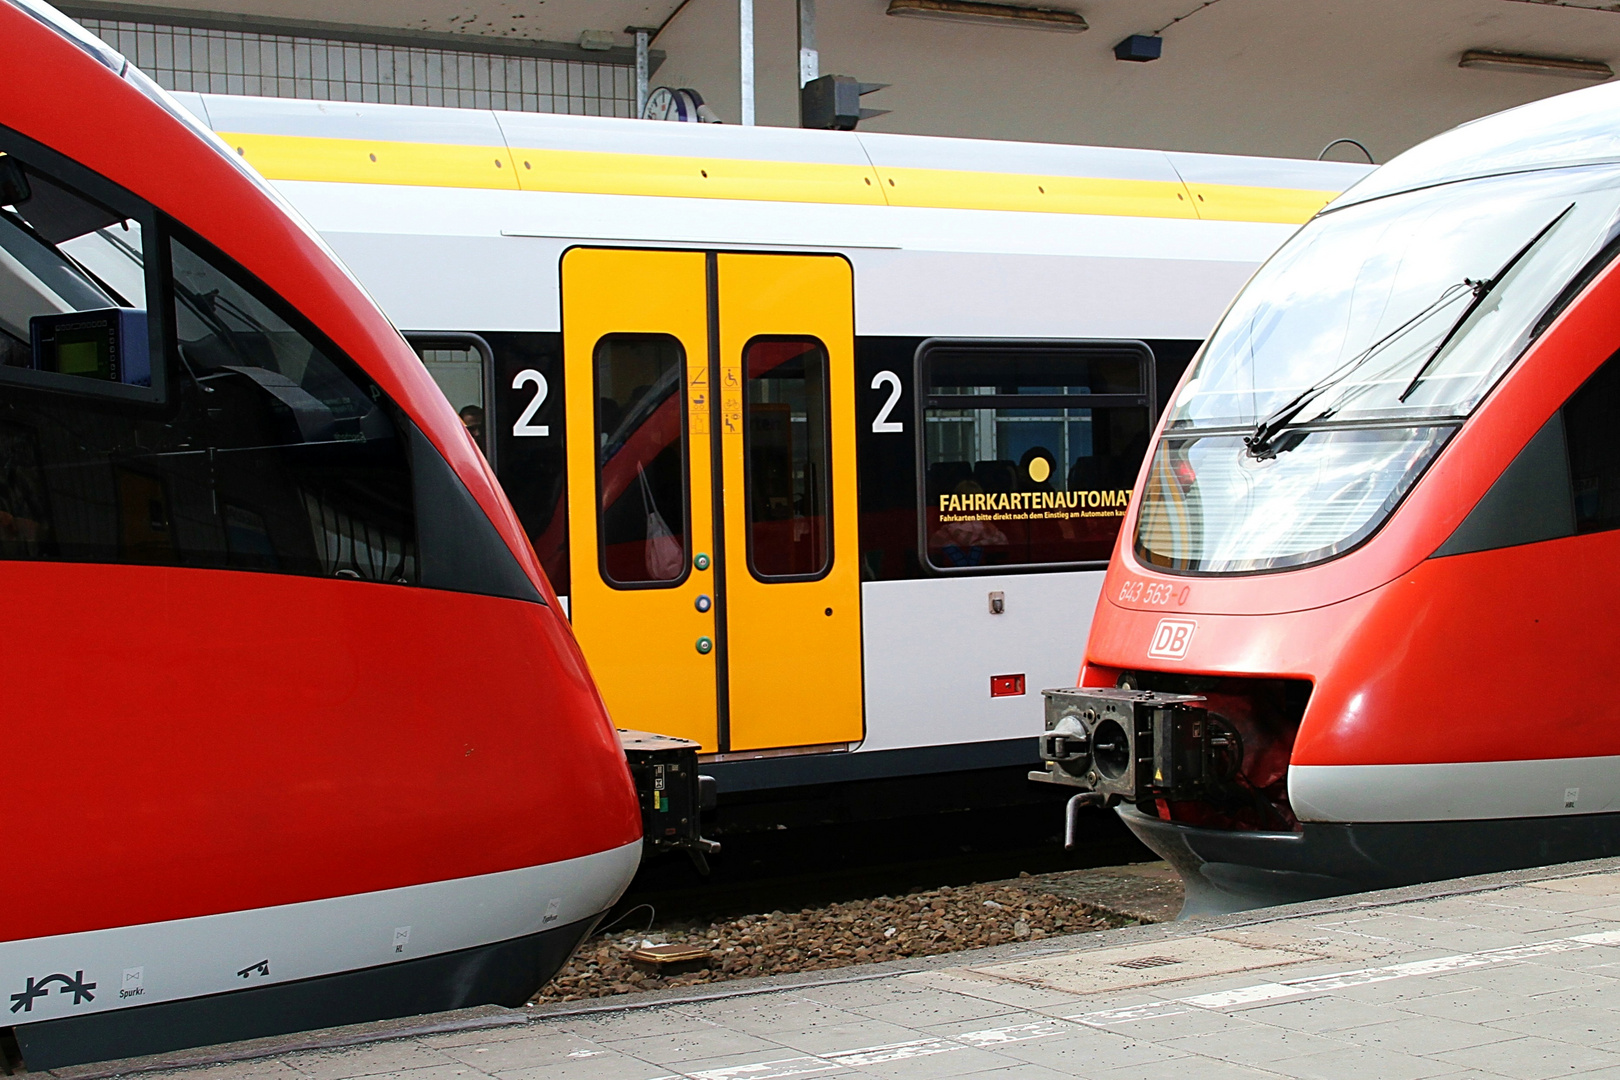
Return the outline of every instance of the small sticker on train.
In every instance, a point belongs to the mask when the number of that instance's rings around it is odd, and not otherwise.
[[[403,953],[408,945],[410,939],[412,928],[411,926],[394,927],[393,942],[395,953]]]
[[[1160,659],[1177,660],[1185,659],[1197,624],[1194,620],[1166,618],[1159,621],[1152,636],[1147,652],[1148,657]]]
[[[121,1000],[144,995],[144,966],[122,970],[122,984],[119,994]]]

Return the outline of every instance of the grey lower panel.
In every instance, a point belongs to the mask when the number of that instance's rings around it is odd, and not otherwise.
[[[518,1007],[555,974],[599,920],[599,916],[508,941],[371,968],[216,995],[41,1022],[14,1028],[29,1072],[97,1061],[152,1054],[178,1049],[490,1004]]]
[[[1159,820],[1122,805],[1117,813],[1135,835],[1176,869],[1187,887],[1182,916],[1231,912],[1383,888],[1616,855],[1620,853],[1620,813],[1479,820],[1348,824],[1305,823],[1299,833],[1242,832],[1199,828]]]
[[[953,744],[867,752],[794,755],[719,762],[700,762],[700,773],[715,777],[721,798],[731,793],[992,768],[1017,765],[1040,766],[1038,739],[1032,737],[988,742]]]

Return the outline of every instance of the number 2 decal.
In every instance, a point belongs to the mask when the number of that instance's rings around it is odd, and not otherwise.
[[[901,380],[894,371],[884,370],[876,374],[871,384],[871,389],[877,390],[886,385],[891,388],[891,393],[874,420],[871,429],[874,433],[900,433],[904,431],[903,421],[888,419],[898,403],[902,394]]]
[[[543,437],[549,435],[549,426],[532,424],[531,421],[544,402],[548,394],[549,385],[544,375],[536,369],[525,369],[517,374],[512,383],[513,390],[520,390],[531,384],[535,386],[535,393],[522,412],[513,426],[512,432],[515,437]]]

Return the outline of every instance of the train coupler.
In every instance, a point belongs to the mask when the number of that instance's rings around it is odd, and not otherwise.
[[[1043,691],[1046,729],[1038,742],[1044,769],[1030,773],[1030,779],[1083,789],[1066,807],[1065,847],[1073,847],[1078,811],[1085,805],[1113,806],[1120,802],[1193,801],[1230,789],[1242,765],[1242,743],[1234,730],[1208,713],[1202,696],[1123,689],[1078,687]]]
[[[702,836],[701,813],[716,806],[717,786],[714,778],[699,774],[697,759],[699,742],[639,731],[617,729],[638,795],[643,825],[643,856],[664,851],[684,850],[701,874],[709,874],[707,856],[719,852],[721,845]]]

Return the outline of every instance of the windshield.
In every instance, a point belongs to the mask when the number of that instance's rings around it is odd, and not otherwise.
[[[1331,211],[1308,224],[1259,271],[1215,331],[1171,409],[1142,497],[1134,548],[1145,562],[1181,572],[1237,573],[1302,566],[1345,552],[1377,530],[1453,432],[1521,353],[1565,288],[1614,236],[1620,216],[1620,167],[1608,165],[1549,170],[1449,184]]]
[[[1452,184],[1346,208],[1311,221],[1260,270],[1224,318],[1170,412],[1171,427],[1253,426],[1336,372],[1349,368],[1344,377],[1315,397],[1293,421],[1465,416],[1516,356],[1523,338],[1561,288],[1607,239],[1620,207],[1620,167],[1604,166],[1545,171]],[[1477,307],[1474,283],[1491,281],[1503,277]]]

